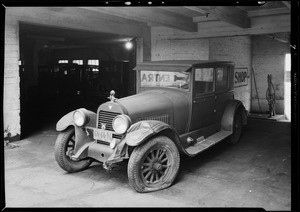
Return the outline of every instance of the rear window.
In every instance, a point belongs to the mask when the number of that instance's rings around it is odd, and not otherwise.
[[[227,68],[219,67],[217,68],[216,69],[216,89],[217,91],[220,90],[226,89],[228,86],[228,72]]]
[[[154,71],[142,70],[140,73],[140,78],[141,86],[142,88],[147,87],[157,87],[172,88],[185,90],[189,90],[190,86],[190,73],[184,72],[161,71]]]

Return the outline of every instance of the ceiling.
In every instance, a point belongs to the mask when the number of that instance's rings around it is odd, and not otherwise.
[[[47,40],[50,48],[54,49],[65,48],[81,48],[95,46],[95,47],[104,45],[123,43],[133,38],[125,37],[117,34],[103,33],[99,33],[91,31],[76,30],[63,28],[43,26],[39,25],[28,24],[20,23],[20,31],[22,36],[23,34],[23,39],[34,39]]]
[[[177,30],[181,33],[185,34],[190,38],[199,38],[219,36],[226,36],[249,35],[263,34],[283,42],[289,42],[290,33],[289,26],[291,10],[291,4],[287,1],[268,1],[260,6],[192,6],[138,7],[78,7],[82,10],[86,12],[102,14],[121,18],[129,23],[133,21],[149,26],[162,26]],[[48,40],[51,44],[52,48],[65,48],[76,47],[97,46],[122,43],[134,37],[123,36],[116,34],[77,30],[57,28],[36,25],[20,24],[20,30],[21,34],[28,38]],[[47,9],[49,10],[63,13],[65,9],[56,7]],[[172,38],[176,39],[176,36]]]

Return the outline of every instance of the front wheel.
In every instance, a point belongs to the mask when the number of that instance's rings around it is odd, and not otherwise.
[[[172,184],[176,177],[179,169],[180,162],[180,158],[178,150],[176,146],[168,137],[164,136],[158,136],[151,139],[140,146],[136,147],[132,153],[129,160],[128,165],[128,177],[130,185],[138,192],[144,193],[145,192],[160,190],[168,187]]]
[[[93,161],[89,159],[78,161],[76,161],[71,159],[71,154],[72,156],[75,146],[75,131],[74,127],[72,127],[60,133],[57,138],[55,145],[55,158],[59,166],[64,170],[70,173],[75,172],[77,172],[86,169],[92,162]]]

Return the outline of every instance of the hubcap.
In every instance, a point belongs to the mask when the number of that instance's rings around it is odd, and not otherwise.
[[[153,169],[156,171],[161,171],[162,169],[162,164],[161,164],[157,162],[156,161],[153,165]]]

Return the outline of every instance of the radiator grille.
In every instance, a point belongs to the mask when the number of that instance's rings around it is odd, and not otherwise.
[[[96,126],[100,129],[101,128],[101,124],[105,124],[106,126],[106,130],[111,131],[113,131],[112,124],[113,119],[118,115],[120,115],[120,113],[111,112],[107,111],[102,111],[102,109],[99,113],[98,118],[98,126]],[[113,134],[113,138],[121,139],[122,135]]]

